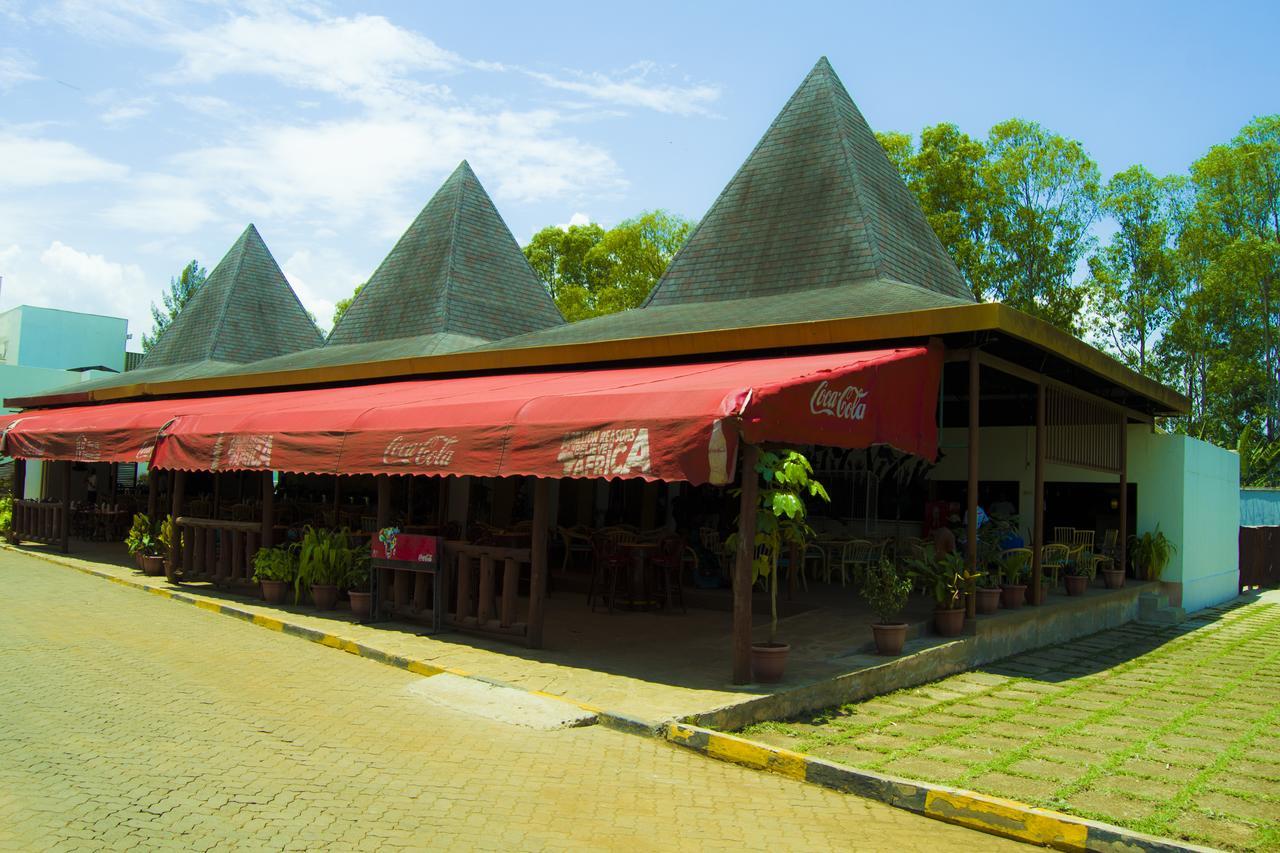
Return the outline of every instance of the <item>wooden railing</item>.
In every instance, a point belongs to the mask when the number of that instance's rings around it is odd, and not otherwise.
[[[240,522],[183,516],[176,519],[175,568],[180,569],[182,581],[209,581],[218,586],[251,586],[253,573],[252,562],[261,545],[261,524],[256,522]]]
[[[46,544],[65,545],[69,520],[66,506],[61,502],[44,502],[32,500],[20,500],[13,503],[13,526],[15,539],[19,541],[33,541]]]
[[[519,613],[519,586],[523,567],[531,567],[531,549],[468,544],[464,542],[445,542],[444,559],[454,566],[451,588],[455,593],[453,613],[448,615],[448,623],[458,629],[528,641],[529,612]]]

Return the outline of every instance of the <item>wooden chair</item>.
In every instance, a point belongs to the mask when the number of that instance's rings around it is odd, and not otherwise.
[[[1075,549],[1083,547],[1091,551],[1094,551],[1094,542],[1095,532],[1091,530],[1075,529],[1069,544]]]
[[[817,564],[815,571],[815,577],[825,577],[827,573],[827,551],[820,544],[813,542],[809,542],[805,546],[801,555],[800,578],[803,587],[807,592],[807,580],[806,575],[810,562],[816,560]]]
[[[664,604],[664,609],[671,609],[674,599],[678,598],[682,613],[687,613],[683,598],[682,572],[685,543],[681,536],[670,536],[660,541],[657,552],[649,562],[659,571]]]
[[[1071,545],[1074,539],[1075,527],[1054,527],[1053,530],[1052,544],[1058,544]]]
[[[1052,543],[1044,546],[1042,553],[1042,571],[1048,572],[1052,576],[1053,589],[1058,589],[1060,571],[1069,558],[1070,550],[1067,545],[1060,543]]]
[[[1030,548],[1020,547],[1003,550],[1000,554],[1000,558],[1001,562],[1012,561],[1019,574],[1023,573],[1026,570],[1032,559],[1033,553]]]
[[[592,575],[588,592],[588,604],[591,611],[596,609],[595,600],[597,593],[603,598],[608,612],[612,612],[616,593],[618,577],[627,570],[627,556],[625,550],[618,544],[602,534],[598,534],[592,538],[594,558]]]

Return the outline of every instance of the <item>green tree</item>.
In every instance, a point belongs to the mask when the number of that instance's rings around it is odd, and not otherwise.
[[[153,302],[150,309],[153,319],[153,329],[150,335],[143,334],[142,349],[144,353],[148,352],[160,338],[164,330],[168,327],[207,279],[207,272],[194,258],[182,270],[177,277],[172,278],[167,289],[162,293],[163,309]]]
[[[607,231],[596,223],[562,228],[550,226],[536,233],[524,250],[525,255],[566,319],[573,321],[638,307],[644,300],[690,232],[693,223],[666,211],[656,210],[632,218]]]
[[[335,304],[330,329],[334,329],[364,288],[365,283],[360,283],[355,288],[351,296],[338,300]]]
[[[1161,180],[1139,165],[1114,175],[1102,194],[1101,207],[1118,225],[1108,245],[1089,259],[1089,277],[1086,283],[1088,304],[1085,326],[1122,360],[1144,374],[1156,376],[1159,372],[1151,357],[1154,344],[1169,322],[1179,290],[1180,266],[1175,255],[1179,215],[1187,181],[1176,175]]]
[[[955,124],[941,123],[922,130],[918,151],[909,136],[899,133],[878,134],[878,139],[917,198],[929,223],[952,258],[978,300],[992,297],[991,240],[991,200],[984,172],[987,156],[985,145],[961,132]]]
[[[1083,289],[1075,284],[1076,269],[1092,244],[1088,231],[1098,217],[1099,171],[1080,143],[1048,131],[1035,122],[1012,118],[991,128],[987,144],[988,158],[982,169],[991,211],[991,245],[992,259],[991,296],[1008,305],[1045,320],[1073,334],[1079,334]]]

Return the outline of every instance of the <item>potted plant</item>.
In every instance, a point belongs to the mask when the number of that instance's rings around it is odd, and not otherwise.
[[[1000,584],[1001,569],[998,564],[993,568],[988,568],[979,575],[976,582],[976,613],[984,615],[994,614],[999,608],[1002,596],[1002,590]]]
[[[1165,537],[1158,524],[1154,531],[1149,531],[1140,536],[1134,536],[1129,538],[1129,553],[1132,557],[1138,578],[1144,580],[1159,580],[1177,548]]]
[[[1081,549],[1070,554],[1063,566],[1064,580],[1068,595],[1075,596],[1083,595],[1094,578],[1096,571],[1096,562],[1091,552]]]
[[[862,584],[861,593],[880,621],[871,624],[878,655],[895,656],[901,653],[906,639],[907,623],[898,618],[905,605],[912,586],[911,577],[900,575],[891,561],[882,559],[878,566],[869,567]]]
[[[296,545],[282,545],[273,547],[260,549],[254,556],[254,580],[260,583],[265,603],[276,605],[284,603],[288,588],[296,579],[298,572],[298,554]]]
[[[1125,572],[1123,568],[1118,566],[1113,560],[1109,560],[1103,564],[1100,573],[1103,578],[1106,589],[1118,589],[1123,588],[1125,581]]]
[[[764,577],[767,581],[770,598],[770,625],[768,642],[752,644],[752,673],[756,682],[769,683],[780,681],[784,674],[789,645],[777,641],[777,612],[778,560],[783,548],[793,546],[801,552],[813,533],[807,522],[806,497],[818,497],[829,502],[829,497],[823,486],[812,477],[814,470],[805,456],[793,450],[761,451],[756,466],[756,473],[763,481],[758,493],[754,542],[756,555],[753,561],[753,583]],[[737,534],[728,538],[729,548],[737,548]]]
[[[0,499],[0,531],[8,542],[12,545],[18,544],[16,533],[14,529],[14,497],[4,497]]]
[[[336,530],[306,526],[300,546],[298,573],[295,579],[295,603],[300,596],[303,586],[309,587],[314,605],[320,610],[333,610],[337,604],[339,588],[350,572],[358,552],[350,544],[350,531],[346,527]]]
[[[356,555],[351,568],[344,582],[347,588],[352,614],[358,621],[367,621],[371,615],[372,594],[369,588],[370,574],[370,558],[368,553],[362,551]]]
[[[149,518],[144,513],[135,513],[129,530],[124,541],[127,551],[135,560],[138,569],[143,569],[142,560],[144,548],[153,538],[153,526]]]
[[[937,633],[946,637],[958,636],[963,630],[965,615],[963,595],[969,581],[974,579],[975,575],[965,569],[963,555],[953,552],[938,557],[932,545],[925,545],[923,559],[909,561],[912,572],[925,591],[933,595],[935,601],[934,624]]]
[[[170,556],[178,534],[175,525],[171,516],[166,516],[160,523],[156,540],[156,552],[160,560],[160,568],[168,581],[178,583],[177,568]],[[150,564],[153,569],[155,564]],[[144,566],[144,571],[148,570]]]
[[[1011,549],[1000,556],[999,562],[1001,578],[1001,605],[1008,609],[1015,609],[1025,605],[1027,585],[1022,581],[1030,568],[1030,552],[1026,549]]]

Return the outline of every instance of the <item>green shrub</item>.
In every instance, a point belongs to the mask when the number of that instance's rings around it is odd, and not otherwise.
[[[279,581],[289,583],[295,582],[298,572],[298,549],[296,545],[282,545],[261,549],[254,555],[254,581]]]
[[[878,566],[870,567],[863,581],[861,591],[864,598],[875,612],[882,623],[893,623],[904,608],[912,586],[912,579],[905,575],[900,575],[891,560],[883,559]]]
[[[316,585],[341,585],[345,583],[353,570],[361,561],[363,549],[351,546],[351,531],[346,527],[336,530],[306,526],[300,546],[298,574],[295,580],[295,600],[300,598],[302,587]]]
[[[7,533],[11,532],[13,528],[13,498],[8,496],[0,498],[0,532]]]

